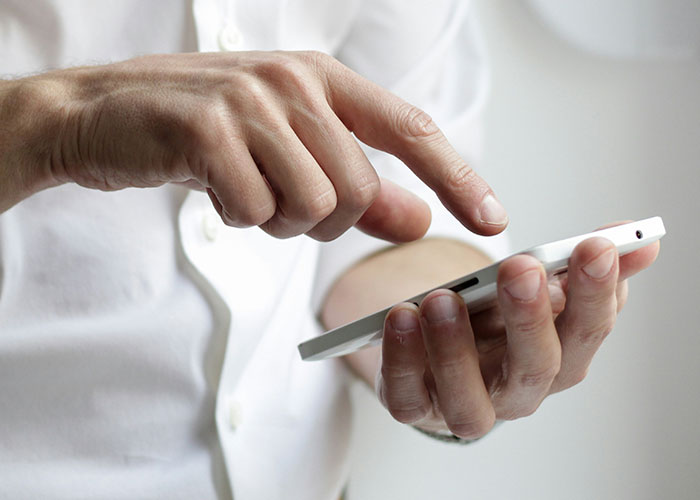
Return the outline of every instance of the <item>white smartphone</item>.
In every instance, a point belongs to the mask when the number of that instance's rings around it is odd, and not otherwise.
[[[666,233],[661,217],[654,217],[597,231],[534,247],[518,253],[530,255],[541,261],[548,276],[551,277],[566,272],[571,253],[580,242],[592,237],[602,237],[611,241],[617,248],[620,255],[629,253],[660,239]],[[303,360],[319,360],[351,353],[365,347],[381,343],[385,317],[390,307],[329,331],[317,337],[299,344],[298,348]],[[410,298],[405,301],[418,303],[433,290],[447,288],[457,293],[463,298],[471,314],[482,310],[496,300],[498,268],[502,260],[482,269]]]

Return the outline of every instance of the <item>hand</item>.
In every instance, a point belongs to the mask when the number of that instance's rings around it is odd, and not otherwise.
[[[418,307],[408,303],[396,305],[387,316],[382,347],[382,359],[375,386],[381,401],[396,419],[432,431],[448,430],[458,436],[469,439],[481,437],[490,430],[496,420],[512,420],[532,414],[547,395],[572,387],[584,379],[594,354],[613,327],[617,314],[626,302],[628,291],[627,278],[652,264],[659,251],[659,242],[619,258],[614,245],[604,238],[591,238],[578,245],[571,256],[567,277],[548,286],[543,268],[535,258],[522,255],[512,257],[500,265],[498,279],[498,305],[469,317],[465,304],[459,296],[448,290],[437,290],[428,295]]]
[[[43,131],[25,139],[22,144],[36,143],[34,163],[50,180],[41,185],[75,182],[86,187],[106,190],[160,185],[167,182],[197,183],[206,189],[225,224],[237,227],[257,225],[278,238],[305,233],[319,240],[332,240],[354,225],[375,236],[398,242],[413,240],[425,234],[431,218],[427,205],[406,191],[379,178],[354,138],[398,157],[438,194],[445,206],[472,231],[489,236],[504,230],[508,218],[487,184],[466,165],[427,114],[358,75],[329,56],[311,52],[251,52],[245,53],[160,55],[143,57],[115,64],[58,71],[23,80],[21,84],[0,94],[15,119],[34,114],[37,127],[14,127]]]

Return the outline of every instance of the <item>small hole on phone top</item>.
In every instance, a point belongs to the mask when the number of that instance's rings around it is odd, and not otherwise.
[[[643,238],[643,234],[641,230],[637,230],[636,232],[636,236],[638,239],[642,239]]]

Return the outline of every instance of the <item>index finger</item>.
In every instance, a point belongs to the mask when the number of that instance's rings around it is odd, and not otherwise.
[[[326,68],[327,90],[330,105],[344,124],[365,144],[392,154],[402,161],[426,184],[434,191],[448,210],[469,229],[478,234],[491,235],[499,233],[504,230],[508,222],[507,214],[489,186],[458,154],[428,114],[391,93],[380,86],[362,77],[341,64],[331,64]]]

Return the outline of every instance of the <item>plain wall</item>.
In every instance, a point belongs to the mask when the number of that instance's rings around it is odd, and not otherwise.
[[[356,414],[355,465],[347,496],[350,500],[439,498],[444,499],[695,499],[700,497],[700,285],[700,267],[696,260],[699,245],[700,61],[697,57],[674,59],[622,60],[593,55],[568,44],[536,16],[527,3],[502,0],[476,1],[492,61],[492,90],[486,114],[485,176],[509,210],[514,250],[583,232],[609,221],[662,215],[667,229],[658,261],[651,269],[631,280],[630,301],[593,363],[588,378],[576,388],[548,398],[534,416],[505,424],[480,442],[466,447],[435,442],[392,420],[366,388],[355,387]]]

